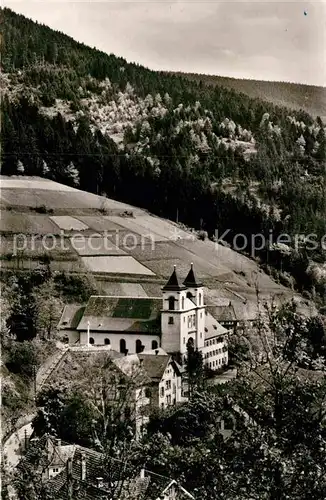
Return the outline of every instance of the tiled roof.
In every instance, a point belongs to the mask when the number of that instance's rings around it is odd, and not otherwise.
[[[236,321],[236,316],[233,305],[231,303],[227,306],[223,305],[224,306],[216,305],[210,305],[206,306],[206,310],[218,321]]]
[[[144,385],[150,383],[150,380],[146,371],[141,365],[140,361],[137,354],[129,355],[121,358],[114,359],[113,362],[118,369],[125,375],[130,378],[133,382],[139,386]]]
[[[195,274],[193,269],[193,265],[191,262],[191,267],[187,276],[184,282],[183,283],[186,287],[197,288],[197,287],[201,287],[203,285],[196,279]]]
[[[186,288],[180,281],[177,275],[176,268],[176,266],[174,266],[174,269],[168,281],[164,287],[161,289],[164,291],[174,291],[185,290]]]
[[[149,377],[154,381],[161,380],[165,370],[169,362],[170,356],[166,355],[145,354],[141,353],[142,354],[138,354],[139,359],[141,360],[143,369],[144,369]]]
[[[83,316],[77,329],[80,330],[87,330],[89,321],[91,331],[126,331],[144,333],[160,333],[160,315],[162,307],[162,298],[140,297],[123,297],[101,296],[91,296],[87,305]]]
[[[83,315],[85,308],[85,306],[75,305],[70,304],[65,306],[62,315],[60,319],[59,326],[58,324],[59,329],[76,329]]]
[[[227,329],[222,326],[208,311],[205,317],[205,340],[219,336],[227,333]]]
[[[56,500],[66,500],[69,496],[69,490],[73,492],[74,497],[86,500],[100,499],[105,500],[114,496],[120,500],[155,500],[159,497],[173,485],[178,492],[177,500],[194,500],[194,497],[175,481],[169,478],[147,471],[141,476],[139,470],[133,465],[111,458],[106,458],[100,453],[91,449],[65,443],[58,444],[53,437],[45,435],[29,448],[25,459],[30,455],[30,465],[36,465],[33,461],[36,449],[46,451],[57,445],[56,454],[65,458],[65,464],[60,463],[61,468],[64,464],[64,469],[49,480],[47,484],[55,495]],[[82,476],[82,463],[84,459],[86,475],[84,480]],[[65,452],[68,445],[70,452],[67,456]],[[68,458],[71,462],[68,467]]]
[[[63,388],[76,381],[76,374],[85,369],[91,363],[95,363],[102,358],[114,360],[125,356],[111,349],[106,349],[104,345],[97,349],[96,346],[80,346],[76,347],[72,347],[67,350],[61,358],[59,362],[48,376],[44,383],[45,386],[50,384],[52,387]]]

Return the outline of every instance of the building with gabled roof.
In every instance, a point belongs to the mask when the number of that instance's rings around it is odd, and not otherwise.
[[[162,349],[158,349],[154,351],[149,351],[138,354],[142,367],[152,382],[148,387],[151,404],[152,407],[163,409],[171,405],[176,405],[184,402],[188,399],[185,393],[185,387],[184,380],[185,368],[177,363],[173,356],[169,355]]]
[[[31,440],[25,456],[18,465],[23,475],[29,467],[40,469],[42,481],[50,488],[57,500],[67,500],[71,498],[79,498],[85,500],[101,499],[130,500],[195,500],[194,496],[175,480],[143,469],[131,461],[126,462],[105,456],[100,452],[74,444],[69,444],[48,435],[44,435],[39,439]],[[34,460],[37,454],[39,460]]]
[[[85,308],[71,309],[71,319],[68,318],[69,312],[66,308],[58,328],[66,332],[69,327],[71,341],[86,345],[106,345],[123,354],[132,354],[161,348],[168,354],[178,354],[182,364],[187,352],[187,347],[190,343],[197,349],[203,352],[205,364],[213,370],[217,370],[228,363],[227,342],[227,329],[220,325],[214,307],[207,307],[204,301],[204,288],[202,283],[198,281],[192,263],[190,269],[183,282],[179,277],[175,266],[169,279],[162,289],[162,297],[91,296]],[[71,325],[75,325],[74,332]]]

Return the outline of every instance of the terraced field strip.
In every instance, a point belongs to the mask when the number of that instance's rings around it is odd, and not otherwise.
[[[57,225],[51,221],[48,215],[32,215],[24,213],[18,214],[3,210],[1,214],[0,225],[0,230],[4,232],[31,234],[37,235],[38,234],[59,234],[59,231]]]
[[[97,256],[122,255],[126,255],[126,252],[114,244],[110,239],[95,236],[88,238],[77,238],[71,239],[71,243],[76,252],[81,256]]]
[[[100,232],[109,231],[114,235],[116,231],[123,229],[123,227],[110,220],[106,217],[102,216],[78,216],[77,218],[91,229],[95,231]]]
[[[187,232],[181,229],[175,224],[170,221],[162,219],[149,215],[144,215],[136,218],[136,221],[139,226],[142,227],[148,231],[159,235],[162,239],[173,240],[177,241],[178,239],[192,240],[196,237],[192,232]]]
[[[88,257],[81,257],[82,261],[89,270],[95,273],[122,274],[149,275],[155,275],[152,271],[138,262],[131,256],[90,256]]]
[[[13,176],[11,177],[0,176],[0,185],[1,189],[30,189],[41,189],[59,191],[75,191],[76,189],[72,187],[61,184],[51,180],[38,177],[25,177],[25,176],[21,178]]]
[[[157,232],[138,223],[138,220],[142,217],[132,218],[112,216],[107,216],[106,218],[114,223],[119,224],[132,233],[136,233],[137,234],[144,239],[151,240],[157,242],[162,241],[166,241],[169,239],[166,237],[161,235]]]
[[[51,219],[60,229],[68,231],[78,231],[89,230],[88,226],[79,220],[73,217],[69,216],[52,216]]]

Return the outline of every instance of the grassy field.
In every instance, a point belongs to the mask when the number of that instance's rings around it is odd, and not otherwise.
[[[88,269],[92,272],[97,273],[120,274],[149,275],[156,274],[138,262],[131,256],[97,256],[95,257],[81,257],[82,261]]]
[[[94,231],[99,232],[107,231],[112,232],[118,231],[124,228],[122,225],[119,225],[112,221],[108,217],[104,217],[102,216],[78,216],[78,219]],[[120,218],[117,219],[120,220]]]
[[[57,225],[53,222],[50,219],[47,215],[36,215],[16,213],[9,211],[2,210],[1,214],[0,227],[1,232],[6,232],[30,234],[60,234],[60,231]]]
[[[78,239],[72,240],[71,241],[72,246],[74,247],[77,253],[81,256],[118,255],[126,255],[126,252],[122,249],[118,247],[111,241],[107,238],[102,238],[98,236],[87,238],[81,238],[78,243]]]
[[[49,218],[60,228],[60,229],[68,231],[83,231],[89,229],[88,226],[79,220],[73,217],[69,216],[53,216]]]

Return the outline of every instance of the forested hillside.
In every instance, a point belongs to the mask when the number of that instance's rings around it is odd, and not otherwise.
[[[251,97],[255,98],[257,97],[281,106],[286,106],[298,110],[303,109],[315,117],[320,116],[325,122],[326,116],[326,87],[286,82],[265,81],[248,79],[244,79],[221,76],[198,74],[178,73],[186,78],[197,81],[202,81],[208,85],[217,85],[232,89],[238,92],[242,92]]]
[[[204,230],[212,238],[217,228],[220,234],[230,229],[225,238],[232,246],[236,234],[241,233],[248,237],[249,244],[243,250],[251,253],[250,240],[252,234],[261,233],[267,237],[272,233],[274,241],[283,232],[291,236],[286,246],[270,245],[257,253],[267,270],[271,264],[286,279],[283,273],[290,272],[295,279],[297,288],[324,297],[326,284],[325,253],[320,242],[325,233],[325,215],[326,211],[325,180],[326,142],[324,125],[320,118],[315,119],[303,111],[295,111],[261,101],[222,87],[212,87],[177,76],[152,71],[113,55],[108,55],[76,42],[65,35],[33,22],[7,9],[2,9],[3,32],[1,88],[3,93],[2,108],[2,173],[8,175],[39,175],[146,208],[155,213]],[[311,241],[304,237],[296,243],[295,234],[314,235],[318,244],[312,249]]]

